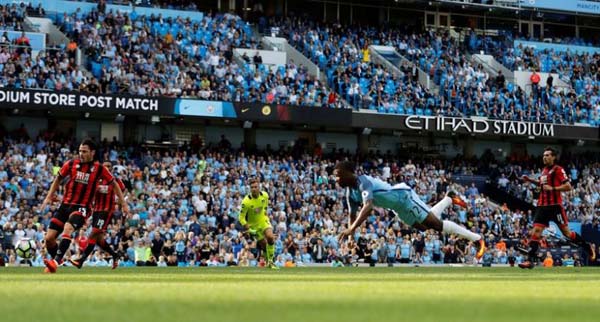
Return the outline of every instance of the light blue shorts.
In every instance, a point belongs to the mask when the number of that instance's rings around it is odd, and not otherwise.
[[[406,224],[410,226],[414,225],[416,223],[422,223],[427,217],[430,212],[431,208],[421,200],[419,196],[412,190],[402,190],[398,191],[400,199],[397,207],[395,207],[392,209],[397,217],[401,220]]]

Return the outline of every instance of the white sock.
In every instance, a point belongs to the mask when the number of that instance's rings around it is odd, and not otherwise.
[[[439,219],[441,219],[441,215],[451,204],[452,206],[452,200],[449,196],[445,196],[442,200],[433,206],[430,211]]]
[[[457,234],[471,241],[477,241],[481,239],[481,236],[472,232],[461,226],[453,222],[448,220],[444,220],[443,223],[443,232],[447,234]]]

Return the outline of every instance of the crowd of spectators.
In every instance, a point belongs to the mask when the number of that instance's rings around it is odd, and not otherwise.
[[[91,81],[75,61],[76,53],[65,48],[46,48],[38,51],[32,49],[29,37],[23,29],[23,21],[26,16],[45,15],[45,10],[40,6],[34,7],[30,4],[21,3],[15,4],[0,5],[0,86],[7,88],[24,88],[54,90],[80,90],[85,88]],[[20,36],[10,36],[9,31],[20,31]]]
[[[255,151],[231,150],[227,138],[201,149],[184,146],[176,151],[147,150],[137,146],[124,147],[115,142],[103,142],[98,156],[113,163],[113,172],[126,182],[131,215],[125,218],[117,209],[113,222],[108,226],[107,241],[119,252],[122,266],[135,265],[220,266],[232,265],[253,266],[265,264],[254,241],[246,238],[236,223],[241,199],[249,191],[244,183],[248,177],[261,176],[262,187],[271,197],[268,214],[277,237],[276,246],[277,264],[283,266],[299,266],[314,263],[329,263],[333,265],[349,265],[359,260],[369,263],[474,263],[474,246],[463,240],[429,231],[421,233],[412,230],[381,209],[374,210],[365,226],[357,231],[353,242],[338,242],[337,235],[348,219],[344,192],[335,183],[330,171],[336,160],[347,158],[358,161],[362,172],[379,176],[393,183],[405,182],[413,187],[425,203],[432,204],[439,200],[448,188],[455,190],[470,204],[467,209],[451,208],[444,216],[462,224],[485,237],[491,247],[484,260],[488,263],[517,263],[524,258],[515,250],[516,242],[526,236],[532,213],[498,207],[474,187],[463,187],[451,182],[453,173],[462,173],[456,161],[426,160],[401,160],[390,154],[380,154],[357,158],[346,152],[336,151],[323,157],[312,153],[292,154],[288,151]],[[42,240],[53,210],[58,207],[60,196],[48,210],[38,208],[54,176],[63,162],[74,155],[75,142],[58,139],[47,133],[34,140],[5,138],[0,143],[0,222],[2,241],[2,261],[11,264],[15,263],[14,244],[24,236],[36,241],[38,251],[33,263],[39,266],[44,255]],[[76,257],[85,243],[86,227],[80,231],[69,255]],[[102,253],[91,256],[87,265],[109,265]],[[590,219],[597,225],[598,217]]]
[[[557,46],[550,48],[534,48],[520,44],[515,46],[514,39],[520,39],[538,41],[537,39],[515,38],[509,33],[502,33],[501,40],[490,37],[478,37],[472,30],[469,38],[468,36],[467,46],[473,53],[482,50],[492,55],[508,69],[514,71],[553,73],[558,80],[551,76],[544,84],[539,82],[539,77],[531,77],[531,94],[529,98],[535,105],[543,107],[541,116],[550,119],[557,114],[562,114],[558,122],[574,123],[572,122],[587,123],[596,127],[599,123],[599,84],[598,68],[599,62],[598,53],[594,54],[567,49]],[[572,44],[582,46],[591,46],[591,44],[578,38],[564,38],[562,39],[553,39],[553,43],[562,44]],[[559,79],[567,83],[566,87],[557,86]]]
[[[297,65],[291,60],[285,65],[273,65],[263,64],[259,53],[253,55],[254,64],[245,55],[236,60],[233,55],[233,48],[259,49],[259,45],[249,25],[238,17],[231,14],[205,15],[200,22],[189,18],[164,18],[160,15],[139,16],[134,12],[128,15],[117,12],[94,10],[86,14],[79,11],[59,17],[58,22],[66,32],[90,58],[92,74],[99,80],[100,91],[104,93],[124,93],[149,96],[169,96],[194,97],[210,100],[291,104],[305,106],[342,107],[341,103],[315,75],[310,75],[304,66]]]
[[[95,80],[89,78],[75,61],[75,58],[68,53],[62,50],[46,50],[38,52],[35,58],[30,47],[17,47],[3,46],[6,42],[6,37],[0,35],[0,84],[6,88],[24,88],[35,89],[54,90],[58,91],[65,90],[84,90],[89,86],[95,84]],[[27,44],[26,35],[23,44]]]
[[[22,31],[24,18],[26,17],[28,12],[27,7],[24,3],[18,4],[13,3],[13,4],[0,5],[0,30],[7,30]]]
[[[382,112],[404,113],[399,106],[399,102],[406,102],[408,109],[432,95],[417,82],[416,69],[413,64],[403,63],[400,75],[393,73],[384,66],[371,62],[368,45],[379,43],[376,39],[379,35],[378,29],[370,27],[352,27],[335,24],[321,25],[311,19],[289,17],[284,19],[272,18],[268,23],[269,27],[277,27],[281,35],[287,37],[289,42],[326,72],[329,86],[345,100],[356,108],[365,108],[376,109]]]
[[[128,15],[118,12],[93,10],[87,13],[79,11],[70,14],[66,13],[56,21],[91,60],[91,73],[101,81],[103,92],[174,96],[190,89],[199,90],[202,77],[211,74],[217,66],[231,61],[231,46],[248,48],[257,44],[249,33],[248,27],[234,16],[224,15],[213,18],[206,15],[202,21],[193,21],[188,18],[164,18],[160,15],[154,16],[139,16],[134,12]],[[200,61],[207,64],[195,64]]]

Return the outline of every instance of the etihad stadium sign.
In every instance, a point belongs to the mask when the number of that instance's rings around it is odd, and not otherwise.
[[[413,130],[429,130],[442,131],[461,132],[481,134],[509,135],[530,136],[538,136],[555,137],[555,124],[516,121],[477,119],[427,116],[407,116],[404,122],[406,127]]]
[[[600,137],[600,128],[581,124],[574,125],[506,120],[490,119],[483,117],[462,118],[457,117],[411,115],[397,115],[357,112],[353,113],[352,126],[356,128],[387,129],[412,132],[457,133],[479,136],[496,136],[534,138],[577,139],[598,141]]]

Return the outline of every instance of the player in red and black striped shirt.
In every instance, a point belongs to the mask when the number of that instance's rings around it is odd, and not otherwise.
[[[566,174],[564,169],[560,166],[555,164],[557,153],[553,148],[549,147],[544,149],[543,157],[544,169],[539,180],[532,179],[527,176],[523,176],[522,180],[542,186],[536,209],[533,228],[530,234],[528,260],[520,264],[519,267],[532,269],[535,265],[534,259],[537,255],[539,244],[543,230],[548,226],[550,221],[554,221],[558,226],[565,237],[575,244],[584,248],[588,254],[591,261],[595,261],[595,256],[594,247],[588,243],[577,233],[569,229],[567,216],[564,208],[562,204],[562,192],[570,191],[572,187]]]
[[[86,139],[79,145],[79,158],[67,161],[61,168],[40,208],[42,211],[50,203],[62,180],[68,178],[65,188],[63,200],[60,207],[53,216],[45,236],[47,252],[52,256],[51,260],[43,259],[48,271],[54,273],[71,243],[72,233],[81,228],[90,212],[90,208],[99,180],[103,179],[113,185],[125,212],[129,211],[123,198],[122,192],[111,173],[97,161],[94,161],[95,149],[95,144],[92,140]],[[57,235],[62,232],[62,240],[58,246],[56,242]]]
[[[88,238],[88,244],[82,255],[78,260],[69,260],[76,268],[81,268],[86,259],[93,251],[96,245],[111,255],[113,260],[112,268],[115,269],[118,265],[118,259],[116,254],[112,247],[104,241],[104,235],[111,220],[116,204],[116,193],[113,185],[101,178],[94,196],[94,203],[92,219],[92,231]],[[120,179],[115,178],[115,180],[124,193],[126,187]],[[102,164],[109,170],[112,165],[109,161]]]

